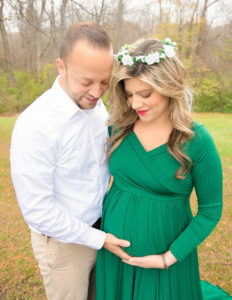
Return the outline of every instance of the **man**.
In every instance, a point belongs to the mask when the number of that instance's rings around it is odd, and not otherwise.
[[[63,300],[73,299],[77,300],[94,299],[94,268],[96,257],[96,250],[104,247],[124,259],[130,258],[120,247],[129,247],[129,242],[118,239],[110,234],[100,231],[98,226],[101,215],[102,201],[107,189],[109,181],[109,173],[104,148],[107,135],[107,112],[100,98],[108,88],[111,74],[113,57],[111,41],[104,30],[98,24],[88,22],[74,24],[68,31],[62,44],[60,56],[56,62],[59,75],[51,89],[47,91],[37,99],[21,114],[16,122],[12,136],[11,153],[11,165],[12,177],[18,201],[23,215],[31,230],[32,247],[42,275],[48,299]]]

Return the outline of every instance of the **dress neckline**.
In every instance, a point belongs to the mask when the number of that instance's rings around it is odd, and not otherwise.
[[[147,151],[144,147],[143,145],[134,131],[133,129],[131,133],[131,134],[133,138],[137,144],[142,150],[144,152],[149,155],[154,156],[152,155],[157,155],[159,154],[167,151],[167,143],[164,143],[159,146],[154,148],[154,149]]]

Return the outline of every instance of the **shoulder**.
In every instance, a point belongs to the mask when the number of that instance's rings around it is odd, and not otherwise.
[[[19,137],[28,142],[34,139],[39,137],[44,140],[52,140],[59,135],[59,133],[62,129],[65,119],[62,113],[56,110],[53,99],[52,99],[50,90],[47,90],[22,112],[16,120],[13,132],[13,137]]]
[[[187,142],[187,152],[193,161],[199,161],[205,157],[212,158],[218,157],[218,152],[216,146],[212,137],[210,133],[206,127],[202,124],[199,123],[195,121],[192,127],[194,134],[193,138]]]
[[[44,114],[51,105],[51,101],[48,99],[52,99],[51,95],[51,91],[50,89],[46,91],[37,98],[20,114],[17,120],[19,122],[26,122],[31,119],[33,118],[35,120],[41,117],[41,114]]]
[[[195,144],[198,146],[207,146],[209,142],[214,144],[214,143],[213,139],[210,133],[206,127],[202,124],[196,121],[194,121],[193,124],[192,129],[194,133],[194,136],[191,141],[191,144]]]

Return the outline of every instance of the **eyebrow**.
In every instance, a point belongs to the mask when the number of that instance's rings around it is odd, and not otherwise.
[[[80,80],[89,81],[91,81],[91,79],[82,77],[81,76]]]
[[[80,80],[87,81],[91,82],[93,80],[90,78],[81,77]],[[112,76],[109,77],[102,80],[103,81],[110,81],[111,77]]]
[[[145,92],[152,92],[153,90],[153,88],[148,88],[150,89],[145,89],[137,91],[136,94],[139,94]],[[127,93],[131,93],[131,92],[125,89],[125,90]]]

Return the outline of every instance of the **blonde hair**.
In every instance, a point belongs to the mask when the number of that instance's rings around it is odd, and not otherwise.
[[[122,141],[133,129],[134,124],[138,120],[138,116],[128,103],[124,87],[124,79],[134,78],[138,78],[152,86],[157,92],[170,99],[169,104],[169,116],[173,129],[169,137],[167,145],[169,151],[173,156],[181,165],[174,176],[179,179],[184,179],[192,166],[192,160],[182,151],[181,147],[183,143],[193,137],[194,133],[191,129],[193,121],[188,107],[189,99],[189,90],[186,84],[186,71],[178,58],[175,56],[168,58],[157,64],[149,65],[141,63],[134,63],[131,67],[120,65],[118,71],[112,76],[111,86],[109,95],[110,107],[110,120],[109,124],[113,129],[112,136],[109,140],[111,146],[109,153],[109,157],[115,149],[119,146]],[[152,51],[160,51],[163,46],[161,41],[154,39],[147,39],[145,40],[139,40],[130,47],[129,54],[134,56],[147,54]]]

